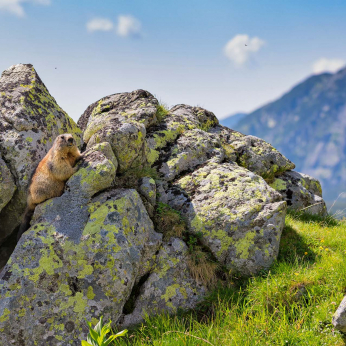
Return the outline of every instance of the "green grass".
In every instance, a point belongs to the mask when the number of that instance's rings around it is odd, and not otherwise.
[[[169,114],[168,106],[165,103],[159,102],[159,105],[155,108],[157,108],[156,116],[158,120],[158,122],[161,122],[166,115]]]
[[[179,314],[172,316],[162,315],[146,319],[142,326],[132,330],[123,340],[117,341],[116,345],[175,345],[195,346],[211,345],[294,345],[345,345],[342,335],[331,326],[331,318],[346,291],[346,223],[329,218],[321,218],[289,213],[286,219],[286,225],[282,236],[279,256],[269,272],[264,272],[258,277],[247,279],[233,277],[213,291],[193,312]]]

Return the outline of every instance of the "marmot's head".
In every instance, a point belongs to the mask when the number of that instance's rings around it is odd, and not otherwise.
[[[67,151],[72,147],[76,145],[76,143],[72,135],[70,134],[61,134],[55,139],[55,143],[54,144],[58,150],[63,150],[63,149]]]

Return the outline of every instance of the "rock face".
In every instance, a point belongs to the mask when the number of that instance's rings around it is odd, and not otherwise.
[[[346,333],[346,297],[344,297],[333,317],[332,322],[335,328],[344,333]]]
[[[270,186],[279,192],[287,202],[288,208],[299,211],[303,211],[311,214],[326,215],[327,213],[327,209],[324,201],[322,197],[322,189],[318,180],[302,173],[292,171],[288,171],[277,177]]]
[[[214,114],[202,108],[180,105],[166,111],[151,93],[143,90],[111,95],[89,106],[78,122],[83,131],[84,152],[77,171],[67,182],[62,196],[46,201],[36,207],[30,228],[22,237],[0,275],[0,345],[79,345],[87,333],[85,319],[95,322],[101,315],[123,326],[141,322],[145,313],[151,315],[162,312],[175,313],[178,308],[191,309],[207,294],[210,284],[197,269],[193,254],[200,251],[206,268],[231,271],[244,276],[254,275],[269,268],[277,256],[286,212],[286,204],[310,206],[321,198],[320,185],[312,178],[290,171],[295,165],[266,142],[220,126]],[[59,107],[30,65],[17,65],[4,72],[0,82],[0,210],[0,241],[10,234],[0,251],[0,255],[11,253],[15,232],[23,209],[30,172],[48,150],[56,135],[62,132],[73,132],[78,140],[81,131]],[[173,228],[173,235],[158,225],[170,216],[180,227]],[[211,277],[217,281],[216,270]],[[0,264],[8,259],[0,258]]]
[[[70,133],[74,134],[76,141],[80,143],[81,132],[73,121],[58,105],[37,74],[32,65],[19,64],[12,66],[2,73],[0,80],[0,156],[6,163],[7,169],[10,171],[17,188],[15,192],[10,180],[10,175],[6,174],[9,180],[8,191],[0,194],[7,197],[11,196],[5,207],[0,214],[0,243],[19,225],[26,202],[26,192],[30,177],[34,169],[50,148],[56,136],[62,133]],[[2,172],[4,166],[0,161]]]

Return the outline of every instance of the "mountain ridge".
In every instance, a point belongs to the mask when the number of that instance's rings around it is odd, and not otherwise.
[[[334,73],[324,73],[311,76],[295,86],[275,101],[270,102],[244,117],[235,126],[236,130],[265,139],[295,163],[298,171],[303,171],[316,177],[321,180],[324,193],[327,199],[332,200],[336,199],[339,193],[346,190],[346,67]]]

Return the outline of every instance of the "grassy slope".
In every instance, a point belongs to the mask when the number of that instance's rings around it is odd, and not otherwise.
[[[332,329],[331,317],[346,292],[346,222],[337,222],[332,219],[324,219],[289,213],[286,219],[286,225],[282,238],[279,256],[277,261],[268,272],[259,277],[243,280],[233,277],[229,282],[228,287],[221,287],[213,292],[203,304],[194,312],[174,317],[160,316],[147,320],[141,328],[131,331],[129,337],[116,344],[124,345],[239,345],[345,345],[340,333]]]

